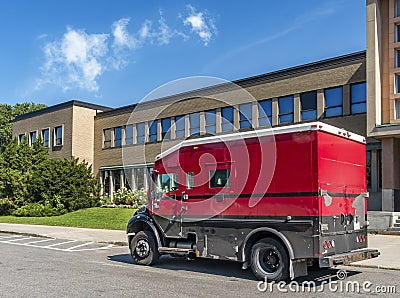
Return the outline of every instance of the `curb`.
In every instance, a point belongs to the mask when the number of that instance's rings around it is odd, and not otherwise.
[[[376,265],[366,265],[354,264],[350,264],[347,266],[354,267],[367,268],[382,269],[387,270],[400,271],[400,268],[392,267],[388,266]]]
[[[26,236],[36,237],[43,238],[53,238],[46,235],[37,234],[31,233],[24,233],[20,232],[4,231],[0,230],[0,233],[17,235]],[[128,242],[114,241],[96,241],[94,242],[105,244],[111,244],[117,246],[128,246]]]

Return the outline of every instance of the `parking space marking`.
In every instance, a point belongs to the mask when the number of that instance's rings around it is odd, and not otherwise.
[[[117,246],[112,244],[108,244],[92,242],[87,242],[75,240],[64,240],[53,238],[48,238],[44,239],[40,237],[29,236],[0,234],[0,243],[31,247],[46,249],[61,251],[70,252],[76,252],[89,251],[102,250],[116,248],[120,247],[127,248],[123,246]],[[92,247],[88,247],[90,244]]]

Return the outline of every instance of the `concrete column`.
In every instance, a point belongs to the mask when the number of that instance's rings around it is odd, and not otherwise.
[[[190,120],[188,115],[186,115],[184,116],[185,124],[185,136],[186,138],[190,136]]]
[[[252,102],[252,127],[255,128],[259,127],[258,117],[259,113],[258,112],[259,106],[257,100],[256,102]]]
[[[175,121],[175,117],[172,117],[171,120],[170,135],[171,139],[175,139],[176,137],[176,130]]]
[[[145,123],[145,142],[149,142],[149,123],[147,120]]]
[[[122,170],[124,169],[120,170],[120,188],[126,187],[125,186],[125,179],[124,170]]]
[[[234,130],[236,130],[240,129],[240,119],[239,106],[234,106],[233,112],[234,120]]]
[[[122,140],[121,138],[121,143],[122,147],[124,145],[126,145],[126,127],[123,126],[122,129],[121,136]]]
[[[104,195],[104,185],[105,177],[105,173],[104,171],[100,171],[100,195]]]
[[[132,191],[135,190],[137,190],[137,182],[135,173],[135,169],[133,167],[131,170],[131,187]]]
[[[350,95],[350,91],[351,89],[349,84],[343,86],[343,115],[350,115],[351,113],[351,108]]]
[[[162,141],[162,128],[161,121],[159,118],[158,120],[154,120],[157,121],[157,141]]]
[[[113,202],[114,194],[114,184],[115,180],[114,182],[115,176],[114,178],[114,173],[111,169],[109,172],[109,193],[110,191],[109,195],[111,200],[111,204]]]
[[[272,101],[272,126],[275,126],[279,124],[279,109],[278,98],[273,98]]]
[[[382,211],[398,211],[400,206],[399,202],[400,200],[400,143],[399,139],[393,138],[383,138],[381,144],[382,142]]]
[[[206,131],[206,124],[205,113],[206,112],[202,111],[200,113],[200,135],[204,135]]]
[[[297,123],[301,121],[301,107],[300,94],[295,94],[294,97],[294,109],[293,107],[294,115],[294,123]]]
[[[317,119],[319,119],[323,117],[324,116],[325,102],[324,91],[323,89],[319,89],[318,91],[317,89]]]
[[[222,131],[222,121],[221,108],[217,108],[216,111],[216,133],[221,133]]]

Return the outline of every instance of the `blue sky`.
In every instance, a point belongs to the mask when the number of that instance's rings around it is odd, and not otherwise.
[[[112,1],[39,0],[35,1],[0,0],[0,103],[14,104],[18,102],[30,101],[51,105],[72,99],[76,99],[113,107],[128,105],[139,101],[156,88],[171,81],[192,76],[210,76],[230,80],[234,80],[362,50],[366,48],[365,33],[365,0],[311,0],[301,1],[289,0],[284,2],[271,0],[249,1],[137,1],[130,0]]]

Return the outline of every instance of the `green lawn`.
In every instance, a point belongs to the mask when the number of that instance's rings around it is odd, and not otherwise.
[[[80,210],[59,216],[47,217],[26,217],[4,216],[0,216],[0,223],[7,223],[34,224],[38,225],[61,226],[91,228],[104,229],[121,230],[125,230],[128,221],[134,213],[136,209],[118,208],[90,208]]]

